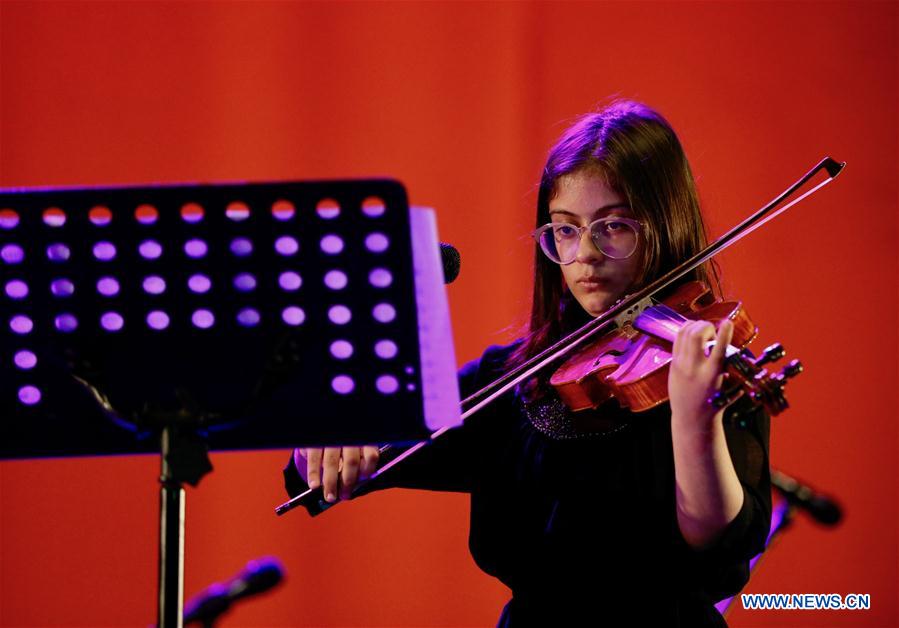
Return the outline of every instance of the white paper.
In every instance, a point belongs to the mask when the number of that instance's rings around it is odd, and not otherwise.
[[[421,363],[425,421],[428,428],[435,431],[441,428],[461,425],[460,396],[456,371],[456,364],[448,304],[434,210],[429,208],[410,207],[410,222]]]

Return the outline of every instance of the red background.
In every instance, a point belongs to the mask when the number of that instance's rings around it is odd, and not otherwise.
[[[783,189],[827,153],[849,165],[834,184],[728,252],[723,259],[727,290],[741,298],[762,330],[757,348],[779,339],[807,368],[788,390],[794,409],[776,419],[772,432],[772,464],[841,498],[846,518],[837,530],[816,526],[803,516],[762,562],[746,591],[871,593],[872,609],[858,612],[732,612],[733,626],[888,626],[897,624],[897,296],[897,3],[804,3],[402,4],[4,2],[0,4],[0,150],[0,185],[12,186],[311,178],[387,174],[404,180],[413,202],[437,207],[441,239],[457,244],[464,260],[461,278],[449,288],[459,361],[473,359],[487,344],[511,340],[527,309],[535,186],[547,149],[572,117],[615,95],[640,99],[661,110],[679,131],[692,162],[714,236]],[[283,499],[279,473],[287,451],[213,455],[215,472],[187,494],[187,597],[262,554],[278,555],[290,574],[278,592],[238,608],[224,625],[462,626],[494,624],[508,591],[476,568],[467,552],[467,498],[396,490],[343,506],[314,521],[300,512],[276,519],[271,509]],[[5,626],[146,625],[155,619],[157,460],[151,457],[0,463],[0,622]]]

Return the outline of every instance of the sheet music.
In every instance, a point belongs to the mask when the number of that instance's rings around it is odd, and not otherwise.
[[[422,392],[426,425],[432,430],[461,424],[460,399],[449,309],[445,286],[434,209],[410,206],[410,226],[412,238],[413,261],[423,388]]]

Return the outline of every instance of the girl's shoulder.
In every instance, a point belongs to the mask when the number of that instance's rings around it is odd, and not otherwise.
[[[486,348],[481,356],[465,364],[459,371],[459,376],[464,388],[466,383],[474,386],[487,384],[507,372],[508,368],[508,361],[513,352],[520,347],[522,340],[518,339],[507,345],[491,345]]]

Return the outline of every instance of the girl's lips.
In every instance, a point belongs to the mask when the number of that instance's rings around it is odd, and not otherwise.
[[[604,288],[609,285],[609,281],[604,279],[598,278],[591,278],[587,279],[578,279],[577,284],[585,289],[590,290],[596,290]]]

